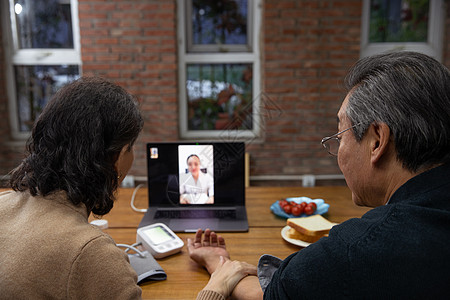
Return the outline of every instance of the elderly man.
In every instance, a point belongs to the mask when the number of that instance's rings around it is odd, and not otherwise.
[[[350,71],[346,79],[347,94],[338,113],[339,133],[323,139],[322,143],[329,153],[336,156],[340,168],[352,193],[353,202],[357,205],[375,207],[361,218],[351,219],[333,228],[328,236],[283,260],[268,284],[259,290],[254,286],[258,283],[256,277],[246,277],[235,287],[235,297],[246,295],[250,298],[261,298],[263,289],[264,299],[333,298],[371,298],[375,299],[394,298],[410,299],[415,298],[450,298],[450,76],[450,71],[437,61],[425,55],[412,52],[395,52],[360,59]],[[214,270],[215,258],[223,241],[209,231],[204,238],[199,231],[193,241],[189,241],[190,257],[207,267],[209,271]],[[218,247],[205,246],[204,240],[220,245]],[[247,288],[253,288],[254,294],[244,293]]]

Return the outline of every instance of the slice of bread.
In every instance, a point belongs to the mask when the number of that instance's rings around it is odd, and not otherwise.
[[[291,218],[287,219],[287,225],[294,229],[301,234],[307,236],[311,237],[315,237],[319,236],[319,238],[328,233],[332,227],[336,224],[329,221],[320,215],[313,215],[313,216],[297,218]]]
[[[323,235],[311,236],[305,235],[299,232],[292,228],[289,228],[286,232],[287,237],[290,237],[288,238],[299,240],[310,243],[313,243],[319,240],[322,236]]]

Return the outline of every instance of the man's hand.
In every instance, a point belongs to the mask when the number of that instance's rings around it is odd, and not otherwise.
[[[206,229],[203,237],[203,231],[200,229],[198,229],[195,235],[194,239],[187,238],[187,246],[189,254],[192,260],[196,262],[207,269],[210,274],[214,272],[219,262],[220,256],[222,256],[229,259],[230,257],[225,245],[225,241],[223,237],[219,236],[214,232],[213,233],[210,229]]]

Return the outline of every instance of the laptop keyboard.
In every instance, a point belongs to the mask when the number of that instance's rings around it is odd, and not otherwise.
[[[236,210],[194,210],[184,211],[162,210],[158,210],[155,215],[155,219],[177,219],[175,218],[182,219],[196,219],[209,218],[230,219],[236,219]]]

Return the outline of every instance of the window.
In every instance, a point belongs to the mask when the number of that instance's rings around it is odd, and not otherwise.
[[[252,38],[252,8],[248,5],[253,1],[241,0],[225,1],[189,0],[186,9],[186,20],[187,48],[188,52],[223,52],[234,51],[247,52],[252,50],[253,41]]]
[[[260,78],[254,75],[259,73],[260,66],[258,42],[261,14],[259,0],[219,0],[215,1],[201,0],[178,0],[178,12],[179,20],[178,24],[179,46],[180,133],[183,138],[250,138],[258,137],[260,133],[259,118],[258,114],[260,102]]]
[[[80,74],[80,68],[81,62],[79,40],[77,6],[76,0],[9,0],[3,1],[2,16],[5,40],[10,42],[5,44],[9,106],[12,131],[14,138],[26,138],[35,120],[39,115],[42,109],[54,93],[63,85],[78,78]]]
[[[440,61],[442,57],[442,49],[444,13],[444,5],[442,0],[423,0],[419,1],[411,0],[364,0],[363,9],[363,19],[362,36],[361,55],[366,56],[390,50],[409,50],[421,52],[434,57]]]

